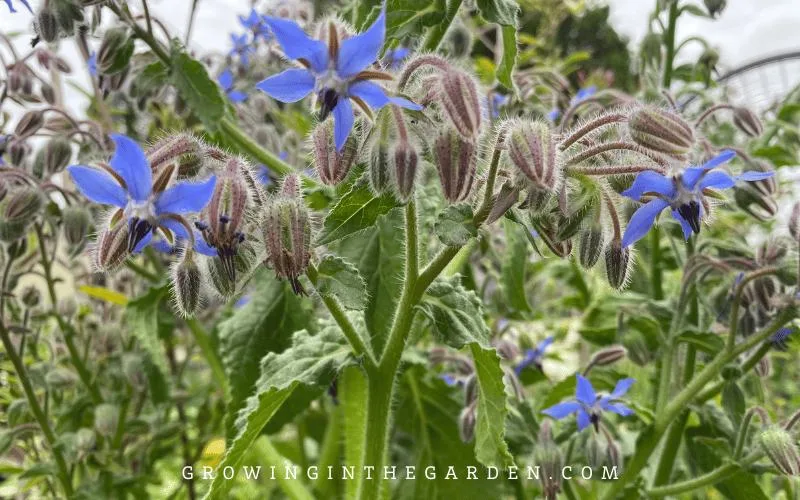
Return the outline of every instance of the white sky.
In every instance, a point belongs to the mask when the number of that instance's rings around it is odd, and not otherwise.
[[[728,7],[717,22],[688,16],[679,23],[679,38],[694,35],[702,35],[721,52],[721,67],[729,69],[757,58],[789,50],[800,50],[800,0],[728,0]],[[250,0],[200,0],[191,47],[200,51],[227,50],[229,32],[240,31],[237,15],[249,11]],[[612,8],[612,22],[619,31],[630,38],[633,45],[645,34],[648,16],[656,0],[608,0]],[[192,0],[149,0],[154,15],[176,32],[184,33]],[[28,31],[33,18],[17,0],[13,0],[20,13],[9,15],[4,2],[0,2],[0,32]],[[74,46],[67,42],[61,50],[77,69],[81,67],[75,58]],[[78,93],[72,92],[70,106],[80,106]],[[27,44],[29,37],[21,37],[18,45],[22,48]],[[133,9],[139,9],[139,0],[130,2]],[[44,0],[29,0],[35,8]],[[88,85],[81,71],[79,79]],[[685,56],[697,55],[688,50]],[[701,5],[701,0],[689,0]],[[697,45],[692,44],[692,49],[697,51]]]

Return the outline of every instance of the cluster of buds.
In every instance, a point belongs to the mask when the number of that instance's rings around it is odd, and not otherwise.
[[[57,2],[48,3],[38,12],[34,24],[34,29],[38,38],[31,43],[35,46],[39,39],[49,43],[64,37],[69,37],[75,34],[77,28],[83,26],[84,21],[83,6],[70,0],[65,0]]]

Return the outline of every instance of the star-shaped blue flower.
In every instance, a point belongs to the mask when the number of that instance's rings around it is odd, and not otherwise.
[[[129,231],[128,249],[131,253],[147,245],[157,228],[180,239],[189,240],[190,236],[182,214],[201,212],[212,196],[216,180],[214,176],[201,183],[179,182],[168,188],[153,192],[153,173],[144,152],[137,143],[124,135],[114,134],[112,138],[117,147],[108,167],[99,169],[83,165],[71,165],[68,170],[74,182],[83,195],[93,202],[117,207],[128,223]]]
[[[217,80],[220,85],[230,100],[235,103],[242,102],[247,98],[247,94],[233,88],[234,78],[230,69],[227,69],[219,75]]]
[[[723,171],[715,169],[735,157],[735,152],[726,150],[703,165],[690,167],[670,177],[655,171],[646,171],[639,174],[630,188],[621,194],[638,201],[646,194],[654,195],[653,199],[641,206],[631,217],[622,240],[623,247],[628,247],[644,237],[654,224],[657,216],[666,208],[670,208],[675,219],[681,223],[685,239],[689,238],[691,234],[700,232],[704,208],[704,189],[728,189],[734,186],[737,181],[757,181],[766,179],[772,176],[773,172],[748,171],[737,177],[732,177]]]
[[[384,42],[385,30],[385,13],[381,12],[375,22],[364,32],[341,41],[335,41],[330,47],[321,41],[309,38],[295,22],[272,17],[266,17],[267,22],[287,58],[298,61],[303,67],[290,69],[268,78],[257,84],[258,88],[279,101],[289,103],[299,101],[314,91],[321,105],[321,120],[332,112],[334,119],[334,137],[337,150],[341,150],[354,125],[354,113],[351,99],[369,114],[371,108],[378,109],[390,103],[409,109],[420,110],[420,106],[406,99],[387,96],[385,89],[369,80],[382,74],[372,71],[364,71],[375,61]],[[336,36],[335,30],[331,30],[332,36]]]
[[[630,408],[618,402],[627,392],[635,380],[630,378],[619,380],[610,395],[601,396],[596,393],[590,381],[577,373],[576,399],[555,405],[542,411],[542,413],[559,420],[576,412],[578,429],[580,432],[591,424],[597,428],[601,416],[604,411],[610,411],[622,416],[629,416],[634,413]]]
[[[10,11],[10,13],[15,13],[17,12],[14,7],[12,3],[12,0],[4,0],[6,4],[7,4]],[[34,12],[33,11],[27,0],[18,0],[32,13]]]
[[[249,55],[255,52],[255,49],[250,42],[247,34],[238,35],[231,33],[230,36],[233,47],[229,53],[229,57],[238,57],[241,64],[245,67],[249,67]]]
[[[271,39],[271,34],[263,16],[258,14],[255,9],[251,9],[250,14],[246,17],[240,15],[239,18],[241,25],[253,33],[254,41],[261,39],[265,41]]]
[[[526,350],[522,361],[515,367],[515,371],[518,376],[527,368],[532,365],[541,370],[541,363],[545,353],[545,351],[553,342],[554,338],[551,336],[545,339],[536,346],[535,348]]]

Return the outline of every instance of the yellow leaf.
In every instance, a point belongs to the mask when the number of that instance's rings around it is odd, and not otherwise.
[[[89,286],[83,285],[78,287],[80,291],[93,298],[99,299],[114,304],[123,306],[127,305],[129,299],[123,294],[104,287]]]

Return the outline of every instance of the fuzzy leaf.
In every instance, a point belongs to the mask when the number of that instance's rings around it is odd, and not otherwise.
[[[517,14],[519,7],[515,0],[477,0],[477,5],[484,19],[488,21],[497,23],[504,26],[516,26]]]
[[[386,39],[394,38],[398,39],[408,34],[424,32],[426,27],[438,25],[441,21],[442,15],[446,10],[446,0],[386,0]]]
[[[524,312],[529,312],[531,309],[527,299],[525,288],[525,273],[528,257],[528,243],[524,233],[525,229],[511,221],[505,220],[504,225],[506,237],[506,257],[502,260],[500,281],[506,303],[508,307],[515,311]]]
[[[518,52],[517,43],[517,29],[515,25],[502,26],[502,36],[503,54],[495,73],[498,81],[508,89],[514,89],[515,87],[512,78],[512,74],[515,67]]]
[[[504,373],[500,365],[500,358],[495,350],[482,348],[477,343],[471,343],[470,348],[475,366],[475,370],[478,382],[478,397],[477,416],[475,434],[475,451],[477,460],[482,464],[488,466],[506,467],[512,466],[514,462],[504,438],[505,434],[505,422],[508,412],[504,380]]]
[[[171,57],[172,61],[171,68],[171,81],[194,114],[201,120],[206,128],[213,131],[225,114],[226,102],[221,93],[219,87],[209,76],[205,67],[199,62],[191,57],[179,48],[175,48]]]
[[[337,372],[352,361],[350,350],[337,327],[330,326],[313,336],[304,330],[294,334],[292,346],[280,354],[268,353],[261,362],[261,375],[256,384],[257,392],[247,399],[246,405],[239,413],[236,422],[237,435],[232,441],[223,460],[218,467],[218,472],[229,466],[237,468],[248,450],[268,423],[295,391],[311,387],[321,391],[328,387]],[[219,472],[210,489],[207,498],[226,498],[226,492],[233,482],[225,480]]]
[[[724,340],[717,335],[710,333],[704,333],[693,331],[687,331],[682,333],[678,338],[678,342],[685,342],[693,345],[698,349],[709,354],[715,355],[723,349],[724,345]]]
[[[367,304],[366,286],[357,268],[352,264],[344,259],[332,255],[328,255],[322,259],[317,268],[318,272],[318,278],[316,288],[322,296],[332,296],[337,298],[346,309],[363,310]]]
[[[473,211],[469,204],[450,205],[440,213],[435,224],[435,232],[441,242],[448,246],[463,246],[473,237],[477,236],[477,228],[473,222]]]
[[[361,183],[355,186],[347,193],[339,201],[330,211],[324,221],[322,230],[317,239],[316,244],[321,245],[330,243],[341,239],[347,236],[364,230],[374,225],[380,215],[384,215],[397,205],[396,200],[389,193],[376,198],[366,184]]]
[[[438,338],[451,347],[459,349],[470,343],[474,343],[484,348],[490,348],[489,340],[490,331],[483,318],[483,312],[480,300],[473,291],[468,291],[459,284],[458,277],[453,279],[436,281],[430,286],[420,306],[420,310],[431,320],[432,329]]]
[[[153,402],[159,404],[166,401],[169,395],[169,387],[166,377],[170,373],[166,362],[166,356],[159,337],[160,320],[163,315],[159,314],[162,300],[167,294],[169,289],[165,286],[150,289],[146,294],[128,302],[124,313],[125,323],[136,338],[145,354],[143,366],[150,390]]]

